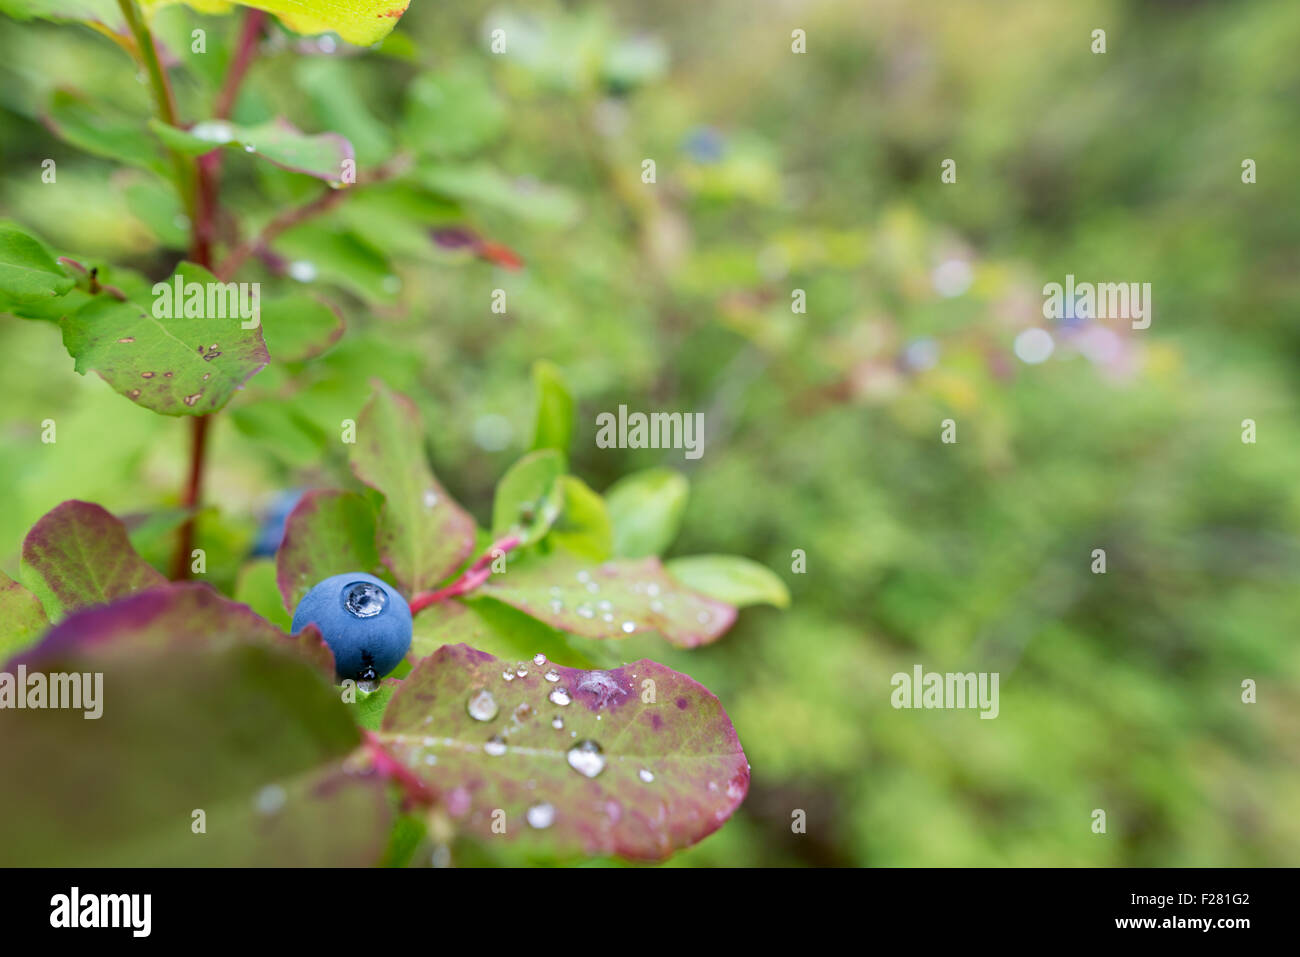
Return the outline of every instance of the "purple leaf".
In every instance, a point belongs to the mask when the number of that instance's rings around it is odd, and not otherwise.
[[[76,612],[50,630],[41,642],[20,655],[14,662],[34,666],[69,656],[91,659],[120,659],[174,647],[223,646],[238,642],[257,642],[297,656],[330,678],[334,674],[332,654],[314,624],[291,637],[246,606],[226,599],[205,583],[165,583],[109,604]]]
[[[389,704],[378,740],[431,790],[458,826],[485,839],[523,840],[558,854],[615,854],[638,859],[660,859],[705,837],[723,824],[745,797],[750,770],[736,734],[718,699],[698,682],[647,659],[609,671],[585,671],[529,661],[522,676],[502,677],[508,663],[464,645],[444,646],[415,667]],[[504,811],[505,835],[493,825]]]
[[[500,600],[556,628],[588,638],[618,638],[653,630],[675,645],[692,647],[716,641],[735,621],[736,608],[689,589],[668,575],[657,558],[619,559],[597,564],[560,556],[511,567],[505,574],[493,576],[479,592]]]
[[[410,399],[376,382],[375,391],[358,418],[356,443],[351,449],[350,464],[358,479],[385,495],[376,538],[379,554],[408,598],[435,585],[467,558],[474,545],[475,523],[436,480],[424,455],[425,434],[418,409]]]
[[[22,664],[8,666],[11,695],[22,685],[26,708],[0,708],[0,775],[23,786],[0,788],[0,866],[363,865],[380,861],[392,823],[392,808],[381,776],[350,773],[361,736],[330,683],[295,654],[295,643],[247,609],[221,598],[204,585],[186,584],[155,589],[73,615],[56,628]],[[59,686],[82,694],[71,707],[51,708],[49,695]],[[46,696],[38,707],[32,696],[39,686]]]
[[[317,490],[304,494],[286,520],[284,536],[276,556],[276,579],[286,608],[291,614],[308,590],[320,581],[332,575],[355,571],[377,574],[381,569],[375,545],[375,511],[364,497],[355,493]]]
[[[41,601],[51,621],[57,621],[76,609],[110,602],[116,599],[166,582],[166,578],[143,560],[130,545],[124,524],[100,506],[82,501],[65,501],[37,521],[26,537],[22,551],[23,577]]]

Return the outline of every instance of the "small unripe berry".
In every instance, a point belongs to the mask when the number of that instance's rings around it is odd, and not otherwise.
[[[318,583],[301,600],[293,615],[292,630],[296,633],[310,623],[316,624],[334,655],[338,679],[377,680],[395,668],[409,649],[412,637],[412,617],[407,602],[393,587],[371,575],[355,572],[332,576]]]

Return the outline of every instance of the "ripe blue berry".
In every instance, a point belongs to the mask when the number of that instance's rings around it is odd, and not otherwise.
[[[297,633],[310,622],[316,624],[334,655],[338,679],[376,680],[394,669],[408,651],[412,636],[412,618],[407,602],[393,587],[372,575],[356,572],[336,575],[319,582],[301,600],[293,615],[292,630]]]

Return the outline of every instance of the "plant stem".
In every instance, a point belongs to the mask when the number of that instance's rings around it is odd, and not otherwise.
[[[205,456],[210,416],[204,415],[191,418],[191,442],[189,474],[181,505],[190,511],[179,531],[177,549],[173,557],[172,579],[183,580],[189,576],[191,555],[194,542],[197,509],[201,501]]]
[[[229,67],[225,80],[214,104],[213,116],[218,119],[227,119],[234,108],[240,86],[257,52],[257,44],[262,32],[266,17],[265,12],[255,9],[248,9],[243,23],[235,54]]]
[[[144,22],[134,0],[117,0],[119,8],[134,39],[138,58],[148,77],[153,95],[159,119],[171,126],[177,126],[177,111],[174,95],[166,73],[162,66],[151,34]],[[196,183],[195,168],[191,166],[183,155],[169,148],[167,152],[172,164],[181,198],[193,226],[197,212]]]
[[[517,536],[511,535],[496,541],[466,569],[456,580],[440,589],[419,594],[413,597],[409,605],[412,615],[434,603],[469,592],[479,587],[491,577],[492,571],[490,565],[495,558],[508,552],[522,544],[522,540]]]

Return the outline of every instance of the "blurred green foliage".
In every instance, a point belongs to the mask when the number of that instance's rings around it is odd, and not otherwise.
[[[651,657],[699,679],[723,700],[753,765],[753,790],[735,819],[674,864],[1294,865],[1300,848],[1300,655],[1297,345],[1300,160],[1293,105],[1300,90],[1300,6],[1290,2],[947,2],[446,5],[415,2],[391,39],[367,55],[281,32],[255,64],[233,118],[246,125],[285,115],[306,132],[343,132],[366,171],[409,149],[422,156],[412,177],[364,189],[275,245],[289,275],[264,274],[278,295],[318,287],[339,304],[348,329],[320,360],[268,366],[216,419],[201,534],[211,580],[228,593],[268,591],[268,566],[247,560],[261,514],[283,488],[339,485],[347,472],[336,429],[361,408],[375,376],[421,403],[440,480],[488,526],[495,480],[534,445],[535,362],[560,368],[577,401],[571,468],[601,493],[632,470],[672,467],[690,477],[681,533],[668,555],[729,552],[763,561],[789,585],[790,609],[748,608],[722,642],[689,652],[637,636],[623,657]],[[58,249],[165,279],[186,236],[174,196],[123,139],[114,158],[90,155],[50,132],[52,107],[75,119],[80,95],[144,116],[149,96],[122,50],[84,27],[0,21],[0,218],[21,222]],[[185,462],[186,424],[135,407],[94,376],[78,377],[51,322],[0,320],[6,402],[0,427],[0,567],[12,573],[25,529],[63,498],[88,499],[135,520],[136,547],[164,569]],[[1015,335],[1043,321],[1041,287],[1072,273],[1082,280],[1152,282],[1155,321],[1142,333],[1112,321],[1052,327],[1057,352],[1040,366],[1016,359]],[[181,114],[197,119],[219,86],[239,21],[167,7],[155,22],[172,53]],[[595,415],[619,407],[706,412],[705,456],[595,448]],[[1000,671],[1001,715],[892,709],[889,676],[920,662],[930,671]],[[307,178],[234,154],[225,160],[222,200],[246,230],[315,194]],[[525,260],[517,272],[429,237],[432,229],[470,229]],[[492,848],[461,848],[462,861],[511,861]],[[208,30],[207,54],[186,54],[194,26]],[[944,418],[958,422],[957,445],[938,441]],[[1258,681],[1258,704],[1241,703],[1242,679]],[[1107,574],[1090,573],[1092,549],[1107,550]],[[1091,833],[1092,809],[1107,810],[1108,834]],[[1258,184],[1241,183],[1242,159],[1258,162]],[[506,30],[507,54],[489,52],[492,29]],[[1107,30],[1108,53],[1089,52],[1095,28]],[[791,833],[792,810],[807,811],[807,835]],[[939,183],[945,158],[957,160],[957,183]],[[790,52],[794,28],[807,31],[807,54]],[[39,441],[45,418],[57,421],[58,443]],[[57,184],[40,181],[45,158],[57,160]],[[656,160],[657,183],[641,183],[643,159]],[[791,312],[793,289],[806,291],[807,313]],[[1246,418],[1258,423],[1258,443],[1240,440]]]

